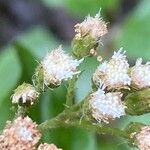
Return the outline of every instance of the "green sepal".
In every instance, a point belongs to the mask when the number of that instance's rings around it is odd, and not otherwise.
[[[142,89],[144,90],[134,92],[130,94],[125,97],[125,105],[127,106],[126,111],[127,114],[132,115],[142,115],[150,112],[150,88],[146,88],[148,89]]]
[[[91,37],[90,36],[86,36],[84,37],[79,39],[75,38],[73,39],[72,44],[72,51],[75,56],[75,57],[79,59],[84,57],[92,55],[90,53],[91,48],[92,49],[96,49],[98,46],[98,41],[97,41]]]

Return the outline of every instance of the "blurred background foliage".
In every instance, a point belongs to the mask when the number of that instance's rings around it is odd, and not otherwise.
[[[74,35],[73,26],[78,22],[82,21],[87,14],[95,15],[101,8],[101,12],[104,19],[108,24],[109,32],[103,40],[103,44],[100,49],[102,56],[107,58],[111,55],[113,51],[123,46],[127,53],[130,59],[130,63],[136,60],[137,57],[142,57],[145,61],[150,59],[150,1],[148,0],[69,0],[0,0],[0,79],[0,130],[4,127],[6,120],[13,118],[15,113],[15,107],[11,105],[11,101],[10,98],[15,88],[24,81],[31,83],[31,79],[35,68],[38,64],[41,58],[49,51],[61,44],[63,45],[64,49],[70,52],[70,42]],[[70,129],[60,129],[44,133],[43,139],[42,140],[49,143],[54,143],[65,150],[74,150],[78,149],[83,150],[133,150],[136,148],[131,148],[127,146],[126,142],[121,140],[121,139],[98,135],[90,131],[72,128]],[[67,89],[67,83],[64,83],[62,86],[54,90],[49,90],[41,96],[38,104],[30,109],[29,114],[36,122],[40,123],[45,120],[55,116],[64,109],[65,100],[65,96]],[[87,58],[80,68],[84,70],[79,79],[76,85],[77,89],[76,96],[77,101],[80,101],[91,89],[91,76],[98,64],[96,60],[92,58]],[[135,117],[128,116],[120,120],[113,123],[112,125],[124,128],[126,124],[132,120],[139,121],[150,124],[149,114],[146,115]]]

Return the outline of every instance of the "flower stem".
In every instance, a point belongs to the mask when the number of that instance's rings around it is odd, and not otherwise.
[[[77,77],[75,76],[69,81],[69,85],[67,90],[66,101],[66,106],[71,107],[72,106],[74,102],[75,88],[75,84],[77,80]]]

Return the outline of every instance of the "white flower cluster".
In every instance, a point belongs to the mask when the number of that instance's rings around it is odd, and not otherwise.
[[[27,116],[28,117],[20,117],[16,118],[13,122],[8,121],[6,126],[4,130],[0,136],[0,149],[3,150],[27,150],[25,149],[31,150],[35,150],[36,148],[36,146],[39,141],[41,137],[41,135],[37,128],[38,125],[34,122]]]
[[[93,75],[93,80],[96,85],[99,86],[101,82],[104,82],[105,86],[109,89],[111,89],[116,88],[114,89],[127,88],[131,83],[131,79],[129,75],[128,76],[129,65],[125,55],[125,50],[124,52],[122,48],[117,52],[114,52],[114,54],[110,60],[108,62],[106,61],[99,65],[97,69]]]
[[[98,88],[100,84],[103,81],[108,90],[111,89],[130,89],[130,85],[139,89],[143,88],[150,87],[150,62],[145,63],[147,64],[142,64],[142,60],[141,58],[137,59],[135,66],[129,68],[129,66],[125,53],[122,48],[117,52],[114,52],[114,54],[110,60],[108,62],[106,61],[99,65],[97,69],[93,75],[93,81]]]
[[[95,118],[98,122],[102,122],[109,123],[110,120],[115,120],[113,119],[119,118],[124,115],[125,115],[125,106],[124,106],[122,101],[121,100],[122,94],[119,92],[113,92],[105,93],[104,89],[100,89],[99,87],[98,91],[97,91],[92,94],[91,93],[91,98],[89,102],[90,110],[91,108],[93,118]]]
[[[82,38],[87,35],[90,35],[93,39],[98,40],[104,35],[107,33],[107,26],[105,22],[101,20],[103,19],[100,16],[100,11],[95,17],[91,17],[90,15],[86,17],[84,21],[81,23],[76,24],[75,26],[75,30],[76,34],[75,36],[77,39],[80,38],[78,39]]]
[[[130,68],[125,54],[125,50],[124,52],[122,48],[117,52],[114,52],[113,56],[112,57],[109,61],[105,61],[101,64],[98,67],[93,75],[93,81],[98,88],[96,92],[91,95],[91,98],[89,104],[92,112],[92,116],[97,120],[100,122],[102,121],[108,123],[109,121],[124,115],[125,115],[125,108],[126,108],[120,98],[124,95],[120,93],[122,92],[109,92],[123,89],[130,89],[130,87],[133,87],[139,89],[150,87],[150,62],[145,63],[147,64],[142,64],[142,60],[141,58],[137,60],[135,66],[134,66]],[[102,88],[102,83],[104,87],[105,86],[106,91],[110,91],[108,92],[104,92],[104,88]]]
[[[136,87],[140,89],[142,88],[149,87],[150,87],[150,62],[145,63],[147,64],[142,64],[142,58],[138,58],[140,59],[137,59],[135,66],[131,68],[131,74],[132,84]]]
[[[49,53],[47,55],[43,60],[42,62],[41,62],[44,73],[44,84],[48,86],[51,84],[56,85],[56,86],[61,84],[62,81],[65,80],[71,79],[73,76],[80,73],[81,72],[77,70],[77,68],[79,65],[83,60],[84,59],[78,60],[74,59],[70,56],[68,55],[63,51],[61,46],[59,46],[58,49],[56,49]]]
[[[38,98],[39,94],[36,90],[31,84],[23,83],[22,85],[18,86],[15,90],[13,95],[12,96],[12,103],[18,103],[16,104],[23,103],[23,104],[30,103],[32,105],[37,98]]]
[[[142,128],[140,132],[136,135],[137,144],[140,150],[150,150],[150,126],[146,126]]]

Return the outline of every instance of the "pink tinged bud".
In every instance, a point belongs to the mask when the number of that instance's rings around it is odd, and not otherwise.
[[[57,148],[54,144],[50,144],[44,143],[45,144],[40,144],[37,150],[61,150],[63,149]]]
[[[76,39],[80,39],[83,38],[88,35],[89,36],[96,40],[97,41],[99,41],[101,37],[107,33],[108,32],[107,30],[107,26],[105,22],[104,22],[100,16],[100,11],[99,13],[94,16],[96,17],[91,17],[90,15],[86,17],[84,21],[81,23],[76,24],[75,26],[75,30],[76,34],[75,37]]]
[[[137,146],[138,146],[140,150],[150,150],[150,126],[146,126],[140,129],[142,130],[137,134],[136,134],[135,138],[136,136]]]
[[[3,132],[0,136],[0,149],[4,150],[8,149],[13,150],[26,149],[35,150],[38,143],[41,137],[41,135],[37,129],[37,124],[32,121],[29,117],[21,118],[23,117],[18,117],[12,122],[8,121],[6,126]]]

